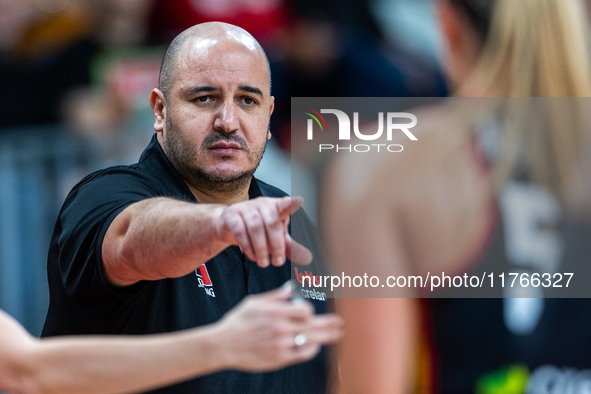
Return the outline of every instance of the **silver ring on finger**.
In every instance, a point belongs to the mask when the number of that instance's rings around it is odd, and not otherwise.
[[[294,338],[294,342],[297,348],[301,348],[302,347],[306,344],[307,338],[305,334],[301,333],[298,333]]]

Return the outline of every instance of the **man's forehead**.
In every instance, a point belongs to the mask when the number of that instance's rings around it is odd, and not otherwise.
[[[202,46],[212,45],[221,42],[233,42],[243,46],[254,53],[262,52],[262,49],[260,45],[253,36],[239,27],[223,23],[213,22],[194,26],[186,31],[187,36],[187,41],[193,40],[197,45]]]
[[[249,48],[241,42],[235,40],[207,38],[191,39],[186,42],[178,56],[176,67],[177,80],[186,82],[207,76],[211,77],[215,76],[222,79],[233,78],[239,78],[246,79],[267,85],[271,82],[267,62],[263,52],[256,47]]]

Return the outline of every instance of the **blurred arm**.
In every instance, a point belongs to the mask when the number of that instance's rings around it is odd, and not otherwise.
[[[310,303],[294,303],[290,302],[291,288],[284,286],[279,289],[248,297],[214,324],[176,333],[129,337],[64,337],[39,340],[31,336],[15,321],[0,310],[0,389],[16,393],[76,393],[95,394],[140,391],[227,369],[234,369],[253,372],[271,371],[296,363],[308,361],[317,355],[322,345],[334,343],[342,334],[340,318],[332,314],[316,315]],[[296,333],[303,333],[308,338],[304,346],[296,347],[293,340]]]
[[[411,275],[408,247],[405,243],[403,225],[403,211],[398,205],[401,199],[397,194],[400,188],[388,180],[396,177],[388,173],[389,168],[380,164],[374,168],[384,168],[383,173],[377,172],[376,182],[353,179],[351,168],[356,165],[364,167],[364,174],[371,174],[372,163],[338,161],[332,169],[328,183],[325,224],[327,247],[336,274],[378,276],[383,285],[388,276]],[[375,394],[404,394],[412,392],[412,382],[419,316],[416,299],[410,298],[368,298],[363,289],[343,289],[343,297],[336,300],[337,312],[345,321],[345,333],[337,348],[340,387],[338,392],[342,394],[370,393]],[[388,297],[412,297],[413,292],[402,289],[377,288],[378,296]],[[351,185],[363,185],[352,193]],[[366,298],[347,298],[347,293],[352,296]]]
[[[72,338],[74,337],[39,340],[31,336],[15,321],[0,310],[0,389],[18,393],[106,393],[134,391],[181,380],[189,377],[213,372],[223,366],[223,358],[212,348],[217,335],[214,329],[202,329],[198,331],[157,336],[112,338],[98,337]]]
[[[340,386],[339,394],[359,394],[363,393],[388,394],[406,394],[414,391],[412,379],[415,363],[416,337],[418,326],[417,300],[408,298],[361,298],[357,299],[349,298],[337,300],[337,311],[345,322],[345,334],[338,346],[338,359]]]

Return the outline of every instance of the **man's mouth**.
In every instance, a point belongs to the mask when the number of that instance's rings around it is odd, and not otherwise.
[[[243,149],[238,143],[229,141],[221,141],[215,143],[208,147],[208,149],[218,154],[224,154],[222,155],[230,154],[234,154]]]

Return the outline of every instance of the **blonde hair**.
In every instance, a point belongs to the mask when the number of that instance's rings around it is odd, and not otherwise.
[[[490,97],[563,97],[563,99],[518,100],[514,99],[501,100],[505,131],[499,156],[494,166],[495,179],[499,184],[525,167],[530,178],[554,191],[563,201],[568,199],[573,185],[583,174],[577,174],[581,167],[584,154],[582,147],[588,144],[586,114],[589,101],[571,98],[591,97],[591,68],[588,48],[585,6],[579,0],[455,0],[473,6],[494,1],[490,7],[489,24],[479,57],[471,75],[461,87],[459,92],[478,92]]]
[[[494,0],[496,4],[492,8],[489,31],[482,48],[480,58],[474,72],[462,90],[475,84],[488,95],[504,97],[587,97],[591,96],[590,62],[587,43],[586,12],[580,0]],[[463,0],[468,3],[481,0]]]

